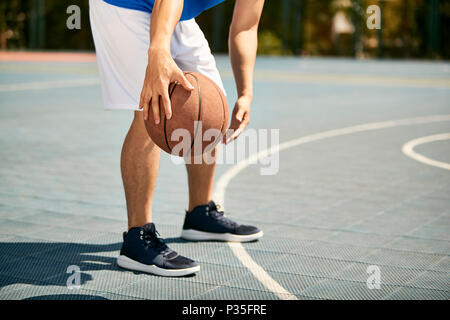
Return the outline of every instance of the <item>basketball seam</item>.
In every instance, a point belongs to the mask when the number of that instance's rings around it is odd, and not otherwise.
[[[171,154],[172,150],[169,144],[167,136],[166,128],[166,124],[167,118],[165,114],[164,117],[164,135],[166,144]],[[177,85],[177,83],[175,83],[172,89],[169,94],[169,99],[171,99],[171,97]]]

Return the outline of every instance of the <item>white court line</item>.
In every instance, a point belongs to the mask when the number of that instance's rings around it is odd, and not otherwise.
[[[255,74],[255,79],[259,81],[308,83],[325,84],[347,84],[356,85],[385,86],[390,87],[394,86],[407,87],[435,87],[450,88],[450,80],[445,78],[416,78],[394,77],[368,76],[341,74],[309,74],[285,73],[269,71],[262,71]],[[97,85],[99,82],[99,78],[89,78],[85,79],[65,80],[31,82],[27,83],[8,84],[0,85],[0,92],[20,91],[31,90],[38,90],[56,88],[78,87],[83,86]],[[231,71],[221,71],[223,78],[232,77]]]
[[[243,246],[238,242],[227,242],[236,257],[240,260],[243,265],[249,269],[252,273],[268,290],[272,292],[282,300],[298,300],[296,296],[289,292],[269,276],[265,270],[255,262],[247,252]]]
[[[434,160],[424,156],[414,151],[414,148],[419,145],[428,143],[436,141],[446,140],[450,139],[450,133],[445,133],[443,134],[439,134],[423,137],[416,139],[410,141],[404,144],[402,148],[402,152],[406,155],[422,163],[432,166],[438,167],[443,169],[450,170],[450,163],[447,163]]]
[[[340,74],[285,72],[266,70],[260,70],[255,72],[255,80],[265,82],[296,83],[329,84],[344,85],[373,86],[389,87],[426,88],[432,87],[435,88],[450,88],[450,78],[428,78],[389,76],[370,76],[354,74]],[[233,78],[233,73],[227,70],[221,72],[222,77]]]
[[[64,80],[48,81],[30,82],[26,83],[8,84],[0,85],[0,92],[22,91],[29,90],[40,90],[45,89],[60,88],[75,87],[96,85],[100,82],[98,78],[86,78],[84,79]]]
[[[214,199],[224,207],[225,203],[225,192],[231,180],[254,161],[265,157],[273,153],[315,141],[340,136],[361,132],[411,125],[446,121],[450,121],[450,115],[436,115],[431,116],[403,119],[363,124],[332,130],[321,132],[287,141],[276,146],[258,152],[239,162],[229,169],[220,177],[215,186]],[[281,299],[288,299],[297,300],[296,296],[285,289],[277,282],[260,266],[254,261],[244,248],[241,243],[237,243],[227,242],[234,254],[244,266],[248,268],[255,277],[269,290]]]

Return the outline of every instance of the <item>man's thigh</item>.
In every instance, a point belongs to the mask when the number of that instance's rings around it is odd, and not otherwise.
[[[138,110],[140,94],[147,64],[147,52],[149,45],[149,34],[150,14],[145,12],[117,7],[106,3],[101,0],[90,0],[90,15],[91,27],[95,45],[103,100],[105,109],[123,109]]]

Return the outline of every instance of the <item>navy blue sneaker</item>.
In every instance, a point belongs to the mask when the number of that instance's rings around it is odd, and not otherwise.
[[[170,249],[158,235],[154,223],[149,223],[141,227],[133,227],[123,235],[124,241],[120,251],[120,255],[117,259],[117,264],[122,268],[149,273],[162,276],[184,276],[198,272],[201,267],[194,261],[182,256]]]
[[[256,227],[247,225],[241,225],[233,221],[225,216],[223,211],[219,211],[221,206],[215,204],[214,201],[210,201],[208,204],[195,207],[191,212],[186,212],[181,238],[188,240],[198,241],[201,240],[215,240],[222,241],[243,242],[252,241],[260,238],[263,236],[263,232]]]

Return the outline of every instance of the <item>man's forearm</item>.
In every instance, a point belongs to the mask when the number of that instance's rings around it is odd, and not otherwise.
[[[229,53],[237,90],[238,97],[245,96],[253,97],[253,77],[257,46],[257,40],[256,31],[250,30],[249,31],[241,32],[237,34],[230,34],[229,45]]]
[[[163,49],[170,52],[170,43],[173,32],[177,23],[178,23],[182,13],[184,0],[155,0],[151,15],[150,32],[150,49]]]
[[[237,89],[237,93],[239,97],[245,96],[249,97],[253,97],[253,77],[257,48],[257,30],[264,2],[264,0],[237,0],[229,33],[229,52]]]

